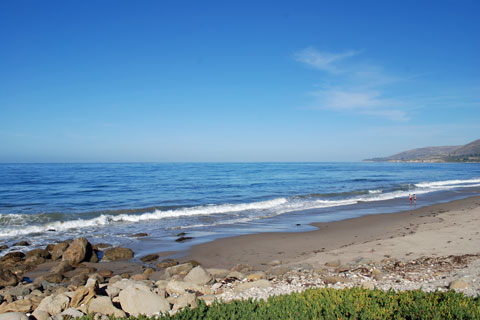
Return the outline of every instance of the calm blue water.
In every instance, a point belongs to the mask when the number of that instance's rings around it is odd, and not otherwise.
[[[188,244],[178,244],[174,240],[179,232],[186,232],[195,238],[190,244],[208,240],[216,237],[262,231],[298,231],[297,222],[302,225],[312,221],[324,221],[341,219],[368,213],[408,209],[408,193],[416,193],[421,205],[477,194],[480,183],[480,164],[332,163],[128,163],[124,164],[0,164],[0,242],[9,245],[18,240],[29,240],[35,247],[63,239],[86,236],[95,243],[102,242],[133,247],[142,252],[184,249]],[[150,236],[140,239],[130,237],[137,232],[146,232]]]

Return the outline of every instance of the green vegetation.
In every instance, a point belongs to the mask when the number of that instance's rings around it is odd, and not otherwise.
[[[243,319],[247,320],[256,319],[375,319],[480,319],[480,297],[472,298],[453,291],[427,293],[420,290],[401,292],[374,290],[355,288],[339,290],[323,288],[321,289],[310,289],[303,292],[280,296],[272,296],[266,301],[254,301],[250,300],[234,301],[227,303],[215,303],[211,306],[206,306],[202,301],[196,309],[185,309],[172,316],[164,315],[157,319],[229,319]],[[150,318],[141,316],[133,319],[140,319],[145,320]],[[92,315],[83,319],[93,319]]]

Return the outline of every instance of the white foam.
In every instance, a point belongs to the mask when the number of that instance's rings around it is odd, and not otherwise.
[[[454,188],[459,187],[473,187],[477,185],[471,185],[480,183],[480,178],[472,178],[474,179],[462,180],[447,180],[443,181],[425,182],[415,184],[416,187],[421,188],[444,188],[448,189],[454,187]]]

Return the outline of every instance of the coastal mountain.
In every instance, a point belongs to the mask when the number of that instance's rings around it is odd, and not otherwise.
[[[480,139],[479,139],[465,145],[457,146],[450,146],[428,147],[414,149],[398,153],[391,156],[368,159],[363,161],[384,162],[480,162]]]

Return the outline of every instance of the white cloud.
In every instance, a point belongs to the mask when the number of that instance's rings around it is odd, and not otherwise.
[[[295,60],[303,63],[323,71],[327,71],[320,80],[324,83],[335,83],[335,86],[324,85],[319,87],[322,88],[311,93],[316,98],[314,108],[319,109],[326,109],[341,112],[346,112],[366,115],[380,117],[395,121],[404,121],[408,120],[407,112],[403,110],[407,104],[397,99],[385,97],[383,87],[394,83],[401,80],[397,78],[386,74],[381,67],[375,65],[362,63],[349,63],[348,58],[358,55],[361,52],[352,50],[337,54],[324,52],[320,52],[311,47],[309,47],[294,54]]]
[[[311,47],[308,47],[294,54],[295,60],[301,62],[317,69],[335,73],[342,71],[343,70],[335,63],[344,59],[357,55],[360,51],[346,51],[342,53],[335,54],[317,51],[317,50]]]

